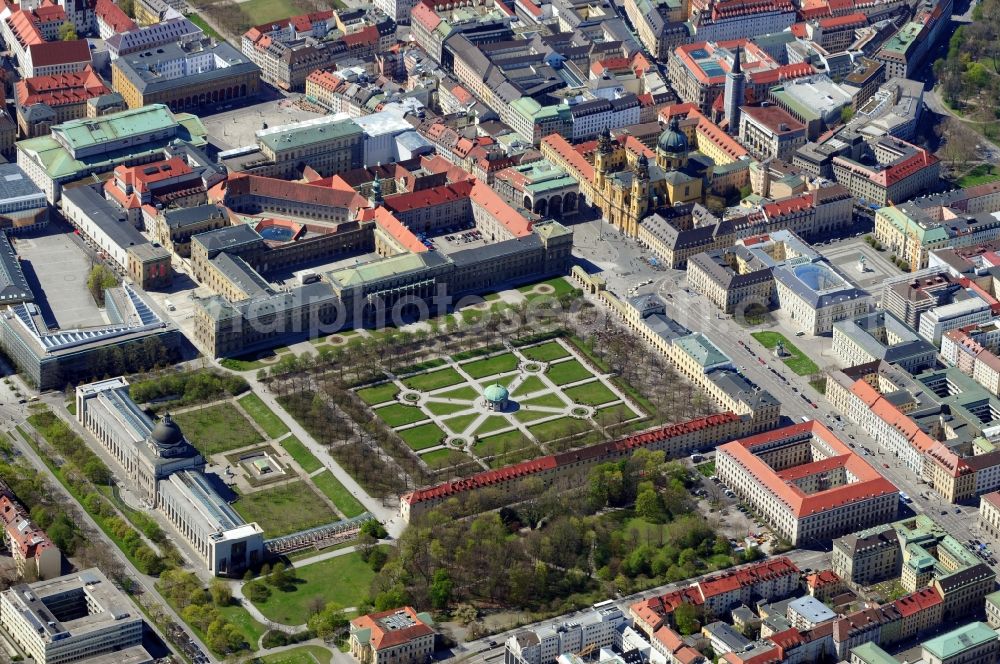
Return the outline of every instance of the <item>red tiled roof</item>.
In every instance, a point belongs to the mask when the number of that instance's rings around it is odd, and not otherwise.
[[[371,216],[380,227],[398,242],[402,245],[404,249],[413,253],[422,253],[428,251],[428,248],[417,238],[415,234],[398,219],[388,210],[384,207],[380,207],[376,208]]]
[[[434,634],[434,630],[422,621],[412,607],[407,606],[400,609],[393,609],[361,616],[351,621],[352,627],[371,630],[371,638],[370,642],[374,650],[377,651],[396,646],[418,638]],[[398,629],[387,628],[383,626],[382,619],[400,613],[404,613],[415,623],[411,626]]]
[[[897,610],[904,618],[943,603],[943,599],[934,587],[926,587],[903,597],[897,600],[893,603]]]
[[[852,13],[849,14],[825,18],[821,18],[818,23],[821,28],[826,29],[848,26],[862,26],[867,25],[867,16],[863,13]]]
[[[429,32],[433,31],[441,22],[441,18],[437,15],[432,6],[429,2],[424,1],[416,4],[411,11],[411,21],[415,21],[423,26]]]
[[[493,470],[481,472],[464,479],[446,482],[433,487],[419,489],[403,496],[404,500],[411,504],[459,494],[466,491],[488,486],[574,463],[590,458],[608,456],[613,452],[627,452],[645,447],[653,443],[688,434],[709,427],[723,426],[738,421],[740,417],[731,412],[725,412],[704,417],[677,424],[660,427],[644,433],[637,434],[620,439],[554,455],[550,455]]]
[[[225,192],[226,197],[251,194],[260,196],[346,209],[352,211],[368,206],[367,200],[352,190],[350,192],[334,188],[318,186],[308,183],[295,182],[242,173],[232,173],[222,187],[213,188],[213,192]]]
[[[837,584],[841,582],[841,578],[832,570],[827,569],[808,575],[806,580],[808,587],[816,589],[831,585]]]
[[[112,0],[98,0],[95,9],[95,14],[98,19],[109,26],[116,33],[120,33],[138,28],[136,23]]]
[[[31,45],[29,48],[32,67],[40,67],[74,63],[91,62],[91,53],[87,39],[77,39],[79,40],[49,42]]]
[[[857,455],[820,422],[814,421],[795,424],[732,442],[718,447],[719,453],[727,455],[764,485],[773,496],[780,501],[799,519],[840,506],[880,496],[894,494],[899,491],[863,459]],[[843,464],[847,471],[856,478],[855,482],[808,494],[793,484],[785,482],[780,475],[754,453],[753,449],[784,438],[791,438],[808,434],[821,440],[838,456],[847,456]],[[810,467],[820,467],[824,462],[813,462],[803,465]]]
[[[8,536],[17,548],[23,559],[31,559],[39,555],[45,550],[55,546],[44,531],[36,526],[30,519],[30,517],[23,507],[9,496],[5,494],[0,496],[0,522],[2,522]]]
[[[582,155],[578,150],[579,146],[573,146],[562,136],[558,134],[552,134],[542,139],[542,143],[549,147],[567,162],[571,175],[577,179],[592,183],[594,175],[594,167]]]
[[[385,207],[396,213],[403,213],[418,209],[438,206],[469,197],[473,186],[472,182],[466,181],[425,189],[392,195],[385,197]]]
[[[89,65],[78,72],[35,77],[20,80],[15,85],[15,95],[18,105],[27,106],[42,103],[55,107],[80,103],[97,96],[108,94],[112,91]]]
[[[780,557],[770,560],[753,564],[734,570],[723,572],[707,578],[696,584],[700,591],[705,601],[712,597],[741,589],[763,581],[799,574],[799,569],[788,557]]]

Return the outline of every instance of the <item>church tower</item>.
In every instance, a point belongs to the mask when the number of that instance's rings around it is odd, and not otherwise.
[[[594,184],[597,191],[602,192],[605,184],[606,178],[610,165],[611,158],[614,148],[609,128],[606,126],[601,132],[598,141],[598,145],[595,157],[595,180]]]
[[[641,154],[633,170],[633,176],[631,184],[630,199],[628,214],[626,233],[632,237],[636,237],[638,230],[638,223],[646,214],[648,207],[650,177],[649,172],[649,161],[645,154]]]
[[[724,92],[724,104],[725,116],[728,122],[728,131],[731,136],[739,133],[739,122],[740,106],[745,103],[745,76],[742,71],[741,56],[741,48],[737,46],[735,52],[732,67],[726,78]]]
[[[656,161],[658,166],[665,171],[681,170],[687,163],[689,146],[687,137],[680,128],[678,115],[674,115],[671,119],[667,130],[662,133],[658,140],[656,152]]]

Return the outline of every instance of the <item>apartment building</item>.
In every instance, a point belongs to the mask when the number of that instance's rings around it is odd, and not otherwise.
[[[739,134],[740,140],[754,158],[761,160],[776,158],[790,163],[794,152],[806,143],[806,126],[782,108],[775,106],[744,106],[740,108],[739,121]]]
[[[813,421],[788,426],[723,445],[718,448],[717,473],[721,480],[757,511],[779,536],[793,544],[828,539],[851,531],[859,524],[873,525],[891,520],[898,509],[898,490],[819,422]]]
[[[902,557],[898,536],[895,530],[888,526],[882,525],[836,538],[833,543],[832,566],[834,573],[854,588],[869,586],[885,580],[898,577],[901,572]]]
[[[979,511],[979,520],[980,532],[996,541],[1000,541],[1000,491],[995,491],[981,496]]]
[[[504,664],[552,664],[563,653],[578,653],[588,650],[594,651],[612,647],[620,637],[618,630],[629,622],[621,610],[616,607],[602,609],[592,609],[582,616],[558,625],[518,631],[507,639],[505,643]]]
[[[4,542],[14,561],[18,572],[22,576],[33,572],[37,579],[51,579],[61,575],[62,556],[60,551],[43,530],[33,523],[27,510],[4,487],[0,500],[0,521],[4,529]]]

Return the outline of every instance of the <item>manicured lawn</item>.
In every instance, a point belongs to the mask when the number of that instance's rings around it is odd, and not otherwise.
[[[220,613],[228,623],[237,627],[250,645],[252,650],[256,649],[260,638],[265,632],[267,628],[253,618],[243,606],[236,604],[232,604],[227,606],[218,608]]]
[[[522,405],[533,406],[538,406],[556,408],[563,408],[567,406],[557,393],[550,393],[522,401]]]
[[[472,414],[462,415],[443,420],[444,424],[454,433],[459,435],[480,416],[477,412]]]
[[[716,465],[714,461],[710,461],[695,466],[695,469],[701,474],[706,477],[710,477],[715,475]]]
[[[479,394],[476,389],[470,386],[465,386],[437,394],[435,396],[440,398],[459,399],[471,401],[477,398]]]
[[[310,478],[315,486],[334,503],[337,507],[348,519],[359,515],[366,511],[364,507],[338,479],[330,471],[325,471]]]
[[[230,403],[223,403],[177,414],[173,417],[189,441],[204,455],[210,455],[255,444],[261,442],[262,438],[246,417]]]
[[[525,395],[547,389],[547,385],[537,376],[529,376],[513,391],[513,396]]]
[[[287,625],[301,625],[308,619],[310,603],[317,598],[325,602],[333,602],[345,608],[358,606],[366,599],[375,574],[356,551],[295,569],[296,582],[293,591],[273,590],[266,601],[255,604],[268,619]]]
[[[441,428],[433,422],[430,422],[414,427],[397,431],[400,436],[411,449],[417,451],[433,447],[443,442],[445,435]]]
[[[529,299],[536,297],[541,294],[531,292],[539,285],[547,285],[552,287],[554,291],[546,294],[558,297],[564,294],[571,293],[576,289],[573,285],[563,277],[557,277],[535,284],[531,284],[517,288],[520,292],[528,294]]]
[[[449,449],[438,449],[421,455],[421,457],[428,466],[433,469],[438,470],[465,463],[471,460],[466,454],[457,450]]]
[[[811,375],[820,371],[819,367],[809,358],[804,354],[782,334],[775,332],[756,332],[751,335],[763,345],[770,350],[776,347],[779,341],[783,343],[785,350],[789,355],[782,360],[794,372],[799,375]]]
[[[591,426],[586,421],[568,417],[562,417],[529,427],[529,430],[535,438],[542,442],[553,440],[565,437],[588,430]]]
[[[315,471],[323,467],[321,462],[294,436],[283,439],[280,443],[305,472],[310,473]]]
[[[332,654],[330,650],[321,646],[311,645],[301,646],[259,658],[262,664],[328,664],[331,660]]]
[[[355,393],[366,403],[370,405],[377,405],[394,399],[399,392],[399,388],[392,382],[388,382],[380,385],[360,389]]]
[[[599,381],[594,381],[566,389],[563,393],[572,400],[577,403],[594,406],[596,406],[613,401],[618,400],[618,396],[611,390]]]
[[[418,407],[402,405],[403,404],[393,404],[376,409],[375,413],[387,423],[391,427],[395,427],[407,424],[418,422],[427,418],[426,414]]]
[[[463,403],[455,404],[443,402],[427,401],[424,407],[433,414],[441,416],[450,414],[469,409],[471,405],[470,403]]]
[[[586,379],[594,376],[586,367],[577,360],[573,359],[568,361],[558,363],[550,366],[546,374],[555,384],[562,385]]]
[[[450,367],[445,369],[435,371],[410,377],[403,380],[404,384],[412,389],[420,391],[430,391],[450,386],[464,381],[463,377],[453,368]]]
[[[484,456],[491,456],[508,452],[526,447],[533,447],[533,444],[519,431],[515,430],[483,438],[473,447],[477,455]]]
[[[521,409],[514,413],[514,417],[517,421],[525,423],[554,416],[554,413]]]
[[[817,390],[821,394],[825,394],[827,381],[826,376],[809,382],[810,386]]]
[[[636,417],[636,414],[630,407],[623,403],[619,403],[598,409],[594,419],[603,426],[614,424],[620,421],[626,421]]]
[[[556,341],[552,341],[536,346],[522,349],[522,353],[529,359],[537,361],[546,362],[569,356],[570,354],[563,346]]]
[[[309,485],[300,480],[284,485],[266,489],[241,496],[232,506],[248,522],[257,522],[264,531],[265,537],[273,538],[339,520],[338,516],[322,502]]]
[[[475,434],[481,436],[503,428],[510,427],[510,422],[506,417],[500,416],[488,416],[476,430]]]
[[[511,353],[505,353],[500,355],[484,359],[471,362],[461,365],[464,371],[474,378],[481,378],[514,370],[518,364],[518,360],[516,356]]]
[[[288,428],[266,404],[255,394],[251,393],[246,396],[239,399],[238,402],[243,408],[265,432],[271,438],[277,438],[289,432]]]
[[[517,376],[515,375],[509,375],[504,377],[497,377],[481,382],[478,386],[481,394],[486,387],[497,384],[507,387],[514,381]]]

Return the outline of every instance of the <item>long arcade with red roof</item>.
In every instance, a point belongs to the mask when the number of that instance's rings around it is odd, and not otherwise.
[[[810,421],[788,426],[723,445],[718,448],[717,472],[721,480],[761,515],[780,537],[795,545],[806,542],[826,539],[889,521],[896,515],[899,490],[820,422]]]

